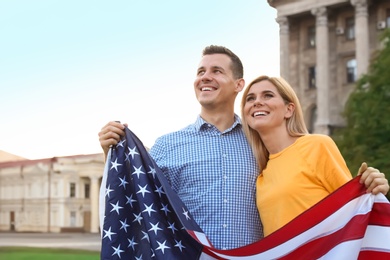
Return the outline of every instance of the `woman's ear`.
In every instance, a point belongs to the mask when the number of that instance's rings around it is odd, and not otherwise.
[[[291,117],[294,113],[295,109],[295,105],[294,103],[290,103],[286,105],[286,109],[285,118],[287,119]]]

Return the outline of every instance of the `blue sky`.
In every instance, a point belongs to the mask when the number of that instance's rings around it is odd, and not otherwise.
[[[16,1],[0,0],[0,109],[1,113],[0,128],[0,149],[30,159],[34,159],[101,152],[97,134],[109,120],[118,120],[128,123],[130,128],[149,148],[158,136],[181,128],[195,121],[200,109],[193,92],[193,83],[203,47],[211,44],[224,45],[237,54],[243,62],[246,83],[262,74],[279,75],[279,28],[275,20],[277,11],[268,5],[267,0],[205,0],[189,1],[169,0],[165,1],[155,0],[144,1],[126,0],[107,1],[93,0],[20,0]],[[239,113],[240,95],[236,103],[236,112]]]

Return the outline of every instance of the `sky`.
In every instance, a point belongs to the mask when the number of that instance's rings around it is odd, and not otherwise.
[[[182,128],[194,122],[200,111],[200,106],[195,97],[193,84],[203,48],[212,44],[226,46],[240,57],[244,65],[244,78],[247,83],[259,75],[279,75],[279,28],[275,20],[277,11],[268,5],[267,0],[200,0],[194,1],[172,0],[151,0],[147,1],[123,0],[110,1],[96,0],[20,0],[16,1],[0,0],[0,150],[29,159],[37,159],[102,152],[97,134],[107,122],[117,120],[128,124],[130,129],[138,136],[145,146],[151,147],[157,137]],[[239,114],[240,94],[236,101],[235,113]]]

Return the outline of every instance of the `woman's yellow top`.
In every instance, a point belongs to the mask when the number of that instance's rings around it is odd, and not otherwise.
[[[257,180],[257,205],[264,229],[265,237],[283,226],[303,212],[318,202],[350,180],[352,176],[341,154],[333,140],[329,137],[325,135],[308,135],[298,138],[293,144],[277,154],[270,154],[266,168],[262,171]]]

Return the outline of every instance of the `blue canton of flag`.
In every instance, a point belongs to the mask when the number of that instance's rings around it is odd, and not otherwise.
[[[198,225],[194,222],[191,215],[184,204],[170,188],[167,181],[140,141],[127,127],[126,136],[117,144],[115,148],[111,148],[107,160],[101,191],[100,209],[102,232],[102,238],[101,259],[184,259],[198,259],[202,251],[202,245],[195,241],[187,232],[184,227],[203,233]],[[169,202],[167,194],[175,201]]]

